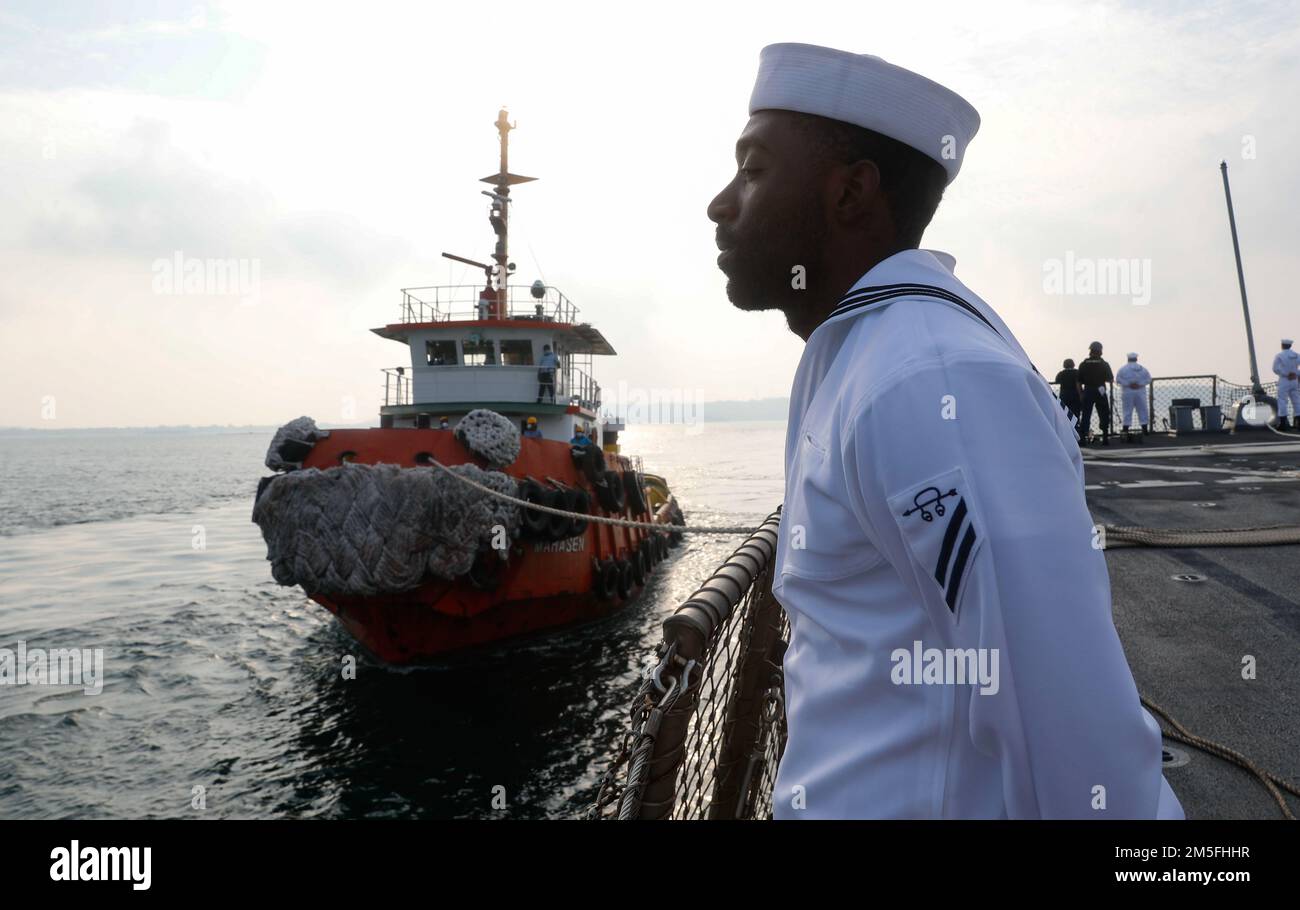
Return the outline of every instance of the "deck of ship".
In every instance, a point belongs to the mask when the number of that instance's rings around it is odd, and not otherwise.
[[[1140,691],[1194,733],[1238,750],[1261,767],[1297,784],[1300,778],[1300,545],[1252,547],[1108,548],[1115,621]],[[1149,437],[1142,446],[1112,439],[1110,446],[1085,448],[1087,494],[1094,519],[1101,524],[1180,529],[1240,528],[1279,525],[1300,526],[1300,436],[1282,437],[1264,430],[1236,436]],[[1252,775],[1220,759],[1166,740],[1190,759],[1185,765],[1167,767],[1166,774],[1189,818],[1281,818],[1277,804]],[[1255,658],[1256,679],[1242,679],[1243,657]],[[1176,580],[1179,575],[1203,576],[1203,581]],[[1292,799],[1292,811],[1300,815],[1300,799]]]

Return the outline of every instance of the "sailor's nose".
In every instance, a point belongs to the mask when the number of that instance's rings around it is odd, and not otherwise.
[[[720,192],[709,204],[706,211],[709,219],[717,224],[734,221],[738,212],[730,185]]]

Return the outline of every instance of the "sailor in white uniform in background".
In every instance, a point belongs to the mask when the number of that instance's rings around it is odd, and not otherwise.
[[[1149,432],[1149,415],[1148,390],[1152,377],[1148,370],[1138,362],[1138,353],[1129,352],[1127,356],[1127,363],[1118,370],[1115,381],[1122,387],[1122,425],[1126,436],[1130,425],[1130,417],[1135,410],[1143,433]]]
[[[1108,574],[1084,496],[1082,458],[1068,416],[999,316],[954,276],[952,256],[916,248],[980,121],[969,103],[937,83],[873,57],[802,44],[777,44],[763,49],[747,122],[736,146],[737,174],[710,205],[730,300],[744,310],[779,309],[806,345],[792,388],[786,447],[786,490],[773,587],[792,624],[784,662],[788,733],[773,800],[776,818],[1182,818],[1182,809],[1162,775],[1160,728],[1143,709],[1113,623]]]
[[[1292,349],[1293,339],[1281,339],[1282,349],[1275,357],[1272,367],[1273,372],[1278,376],[1278,429],[1288,430],[1292,428],[1287,419],[1289,402],[1291,415],[1295,423],[1295,429],[1300,430],[1300,354]]]

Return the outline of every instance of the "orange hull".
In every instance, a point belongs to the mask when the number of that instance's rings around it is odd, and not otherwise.
[[[642,586],[634,582],[624,595],[602,596],[599,570],[609,560],[635,560],[638,550],[656,549],[645,541],[650,532],[592,523],[579,535],[556,541],[522,538],[513,542],[507,563],[491,578],[431,579],[412,591],[368,597],[312,597],[336,615],[351,635],[370,652],[386,662],[401,664],[609,615],[634,598]],[[352,462],[417,467],[425,454],[445,465],[469,463],[488,466],[462,446],[450,430],[395,428],[391,429],[335,430],[317,443],[302,465],[323,469],[339,464],[345,457]],[[503,472],[521,481],[531,478],[547,485],[550,480],[587,491],[593,503],[589,513],[649,522],[656,519],[647,511],[633,513],[631,505],[617,513],[601,508],[593,487],[574,463],[567,442],[522,438],[519,458]],[[621,473],[631,469],[627,458],[606,453],[606,468]],[[651,558],[644,565],[648,575],[659,558]]]

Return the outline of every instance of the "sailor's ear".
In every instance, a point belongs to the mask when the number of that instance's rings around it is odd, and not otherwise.
[[[870,224],[878,220],[886,204],[881,188],[881,177],[879,169],[874,161],[864,159],[852,163],[838,165],[831,170],[830,181],[830,199],[832,215],[839,223],[846,225]]]

